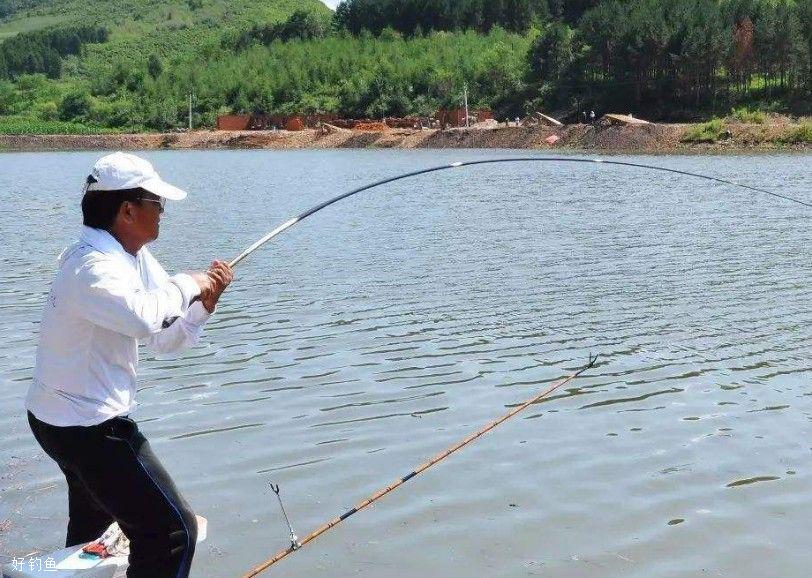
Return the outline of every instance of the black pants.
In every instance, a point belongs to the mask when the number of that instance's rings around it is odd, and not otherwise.
[[[66,477],[69,495],[69,518],[66,548],[95,540],[113,521],[117,522],[131,542],[127,578],[188,578],[197,535],[197,528],[194,514],[155,455],[134,421],[126,417],[117,417],[95,426],[58,427],[42,422],[29,412],[29,424],[36,439],[45,451],[58,465]]]

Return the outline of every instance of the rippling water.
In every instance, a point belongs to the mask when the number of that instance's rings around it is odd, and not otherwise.
[[[267,575],[398,577],[425,574],[450,577],[542,575],[548,577],[807,576],[810,568],[812,369],[812,212],[796,204],[700,180],[618,167],[539,163],[477,167],[405,180],[326,209],[290,230],[244,263],[199,346],[177,359],[142,355],[139,423],[194,508],[209,519],[209,539],[199,547],[192,574],[198,578],[239,575],[287,545],[287,530],[267,481],[280,483],[288,512],[300,537],[585,362],[589,352],[602,355],[596,368],[275,566]],[[13,557],[61,545],[67,508],[63,477],[36,445],[24,420],[22,403],[33,363],[40,310],[60,250],[78,235],[79,182],[99,153],[0,154],[0,315],[0,425],[0,554]],[[154,251],[168,269],[203,269],[212,258],[230,258],[278,223],[329,197],[372,180],[437,164],[528,151],[203,151],[145,153],[167,179],[192,191],[187,201],[169,205]],[[810,200],[810,155],[624,158],[728,178]]]

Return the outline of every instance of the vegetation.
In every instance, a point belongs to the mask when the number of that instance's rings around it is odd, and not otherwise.
[[[534,23],[541,23],[549,18],[549,8],[546,0],[448,0],[442,1],[420,0],[345,0],[338,5],[334,18],[336,27],[358,34],[364,30],[377,35],[388,27],[410,36],[436,30],[448,31],[471,30],[487,32],[497,25],[514,32],[524,32]]]
[[[0,134],[8,135],[43,134],[92,134],[109,133],[114,131],[103,127],[69,122],[33,120],[29,118],[11,117],[2,117],[0,120]]]
[[[0,0],[0,18],[5,18],[13,14],[35,6],[38,4],[38,0]]]
[[[681,140],[687,143],[713,143],[722,139],[726,131],[723,121],[720,119],[713,119],[705,123],[700,124],[688,130]]]
[[[728,109],[737,102],[781,97],[787,107],[797,103],[808,106],[808,97],[812,84],[810,69],[810,22],[812,0],[635,0],[629,1],[603,0],[584,13],[574,29],[564,23],[547,26],[531,53],[531,59],[555,55],[552,64],[531,62],[534,72],[532,79],[547,106],[562,107],[585,101],[590,108],[621,110],[630,108],[654,118],[693,119],[698,111]]]
[[[61,73],[62,58],[69,55],[78,55],[85,43],[102,43],[108,39],[108,31],[100,26],[79,25],[65,27],[50,28],[33,32],[22,33],[3,42],[0,46],[0,78],[13,78],[20,75],[41,72],[54,79],[60,77]]]
[[[786,144],[808,144],[812,143],[812,122],[806,122],[798,127],[790,129],[786,134],[780,137],[779,141]]]
[[[272,41],[267,47],[258,41],[234,53],[222,48],[204,69],[196,68],[192,60],[175,62],[170,71],[153,80],[142,73],[138,76],[139,93],[146,96],[143,100],[131,99],[136,117],[146,126],[170,127],[186,113],[185,95],[190,89],[195,95],[196,123],[213,124],[217,111],[282,113],[338,113],[356,118],[415,114],[432,115],[438,106],[457,107],[462,103],[462,84],[468,81],[471,106],[498,106],[509,87],[521,88],[523,56],[529,45],[527,38],[495,28],[487,36],[471,32],[453,34],[436,33],[426,37],[406,39],[391,31],[383,37],[338,35],[312,40]],[[127,92],[130,73],[97,90],[97,99],[114,101]],[[463,54],[476,56],[461,60]]]
[[[765,123],[767,119],[766,113],[762,111],[755,111],[745,107],[741,107],[739,108],[735,108],[731,111],[731,115],[734,119],[744,123],[759,124]]]
[[[0,117],[10,117],[9,126],[33,125],[105,127],[112,130],[164,130],[184,125],[191,92],[195,126],[212,126],[218,114],[233,112],[300,113],[324,112],[356,117],[430,115],[439,107],[460,107],[464,84],[472,107],[492,107],[498,118],[519,116],[536,109],[575,119],[582,110],[625,112],[654,120],[694,120],[728,114],[741,123],[764,123],[769,112],[809,114],[812,103],[812,0],[344,0],[334,14],[316,0],[163,0],[159,5],[149,0],[0,0],[0,67]],[[689,143],[716,140],[725,132],[720,120],[712,120],[684,137]],[[807,143],[808,127],[786,138]]]
[[[322,38],[330,31],[331,23],[331,17],[302,10],[297,10],[285,22],[256,25],[239,36],[234,44],[235,50],[243,50],[252,44],[259,43],[267,46],[276,41],[284,42],[296,39],[307,40]]]

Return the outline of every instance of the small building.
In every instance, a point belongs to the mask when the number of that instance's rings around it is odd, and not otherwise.
[[[303,118],[299,116],[291,116],[285,119],[284,125],[284,129],[290,131],[302,131],[305,127],[305,122]]]
[[[456,108],[454,109],[439,109],[435,115],[435,118],[438,122],[441,128],[452,127],[462,127],[466,126],[466,117],[464,108]],[[479,109],[473,110],[469,109],[469,124],[483,122],[494,118],[491,110],[487,109]]]
[[[217,117],[216,126],[217,130],[248,130],[251,123],[251,115],[222,115]]]
[[[218,130],[260,130],[283,129],[291,131],[298,131],[307,128],[315,128],[326,122],[334,124],[337,119],[337,115],[327,114],[297,115],[271,115],[260,113],[252,114],[226,115],[218,116],[216,125]]]
[[[421,125],[421,120],[417,117],[384,117],[384,123],[390,128],[397,128],[410,129],[419,128]]]

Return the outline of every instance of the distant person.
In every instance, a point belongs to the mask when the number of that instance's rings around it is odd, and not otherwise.
[[[520,117],[517,116],[515,119],[516,125],[517,127],[520,126]]]
[[[596,117],[594,110],[591,110],[589,114],[590,124],[594,124],[595,122],[595,115]]]
[[[158,237],[160,220],[167,200],[181,201],[187,193],[163,181],[149,162],[132,154],[114,153],[101,158],[92,168],[81,203],[84,224],[79,240],[63,251],[43,313],[33,379],[25,401],[29,423],[36,440],[61,469],[67,481],[69,512],[66,548],[96,540],[115,520],[130,541],[128,578],[185,578],[189,575],[197,534],[196,517],[129,414],[134,409],[139,342],[160,353],[175,352],[190,347],[198,340],[223,291],[232,280],[232,270],[224,261],[214,261],[208,271],[169,276],[145,246]]]

